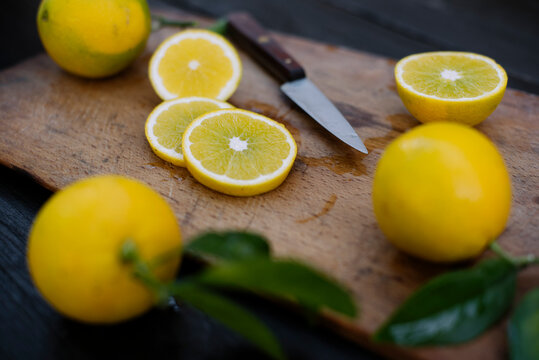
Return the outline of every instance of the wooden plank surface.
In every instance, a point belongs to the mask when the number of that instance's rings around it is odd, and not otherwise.
[[[291,103],[282,96],[275,81],[243,54],[244,77],[238,90],[231,100],[234,105],[262,113],[284,123],[292,133],[299,146],[298,158],[290,175],[283,185],[273,192],[252,198],[234,198],[211,191],[196,182],[185,169],[168,165],[154,156],[145,140],[143,127],[147,115],[159,102],[147,79],[146,68],[152,50],[171,30],[153,34],[147,51],[129,70],[111,79],[100,81],[79,79],[63,72],[44,54],[0,73],[0,123],[3,129],[0,135],[0,163],[26,171],[45,186],[54,190],[85,176],[101,173],[120,173],[144,180],[166,197],[174,209],[186,237],[209,228],[239,228],[257,230],[267,235],[279,255],[300,258],[331,274],[350,288],[362,308],[361,317],[349,324],[331,317],[327,322],[342,332],[368,346],[367,338],[414,289],[429,278],[448,268],[417,261],[397,251],[385,241],[373,218],[370,194],[374,169],[384,147],[399,134],[418,124],[406,111],[396,94],[392,72],[395,61],[288,36],[277,36],[283,45],[305,66],[312,80],[335,102],[363,138],[370,153],[366,156],[341,145]],[[505,159],[512,177],[514,194],[512,212],[508,228],[501,238],[502,245],[515,253],[536,252],[539,229],[538,204],[538,97],[509,89],[497,111],[479,128],[496,143]],[[387,348],[376,348],[381,352],[400,358],[450,359],[460,356],[477,359],[502,359],[505,353],[504,327],[500,324],[496,329],[470,344],[449,349],[434,349],[403,352]],[[519,294],[539,284],[539,272],[533,268],[520,275]]]

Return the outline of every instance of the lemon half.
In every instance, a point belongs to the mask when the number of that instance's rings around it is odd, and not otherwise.
[[[493,112],[500,102],[504,94],[507,83],[507,75],[503,68],[492,59],[481,55],[463,52],[430,52],[408,56],[399,61],[395,68],[395,76],[398,92],[405,106],[415,118],[424,123],[436,121],[452,121],[471,125],[475,125],[483,121]]]

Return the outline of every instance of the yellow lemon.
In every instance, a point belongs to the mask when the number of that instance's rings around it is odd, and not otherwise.
[[[186,98],[180,98],[163,102],[154,109],[146,121],[145,130],[146,137],[154,153],[162,159],[178,166],[185,166],[183,154],[181,149],[182,143],[182,136],[187,126],[196,118],[206,113],[220,109],[229,108],[234,107],[226,102],[200,97],[188,97]]]
[[[452,262],[476,256],[503,231],[509,215],[511,200],[511,189],[509,176],[501,156],[494,145],[485,136],[475,129],[456,123],[439,122],[420,126],[399,137],[387,147],[377,166],[373,187],[373,202],[375,215],[380,227],[388,240],[401,250],[418,257],[435,262]]]
[[[294,162],[297,152],[297,146],[292,136],[282,124],[261,115],[248,111],[236,109],[227,109],[212,112],[197,118],[188,127],[185,131],[182,142],[182,148],[187,168],[196,179],[210,188],[226,194],[240,196],[247,196],[259,194],[272,190],[281,184],[287,176]]]
[[[242,67],[240,59],[236,50],[222,35],[206,30],[185,30],[168,38],[160,45],[151,58],[149,66],[149,74],[150,80],[156,92],[163,100],[167,100],[179,97],[198,96],[223,100],[227,100],[237,88],[241,79]]]
[[[47,52],[58,65],[67,71],[80,76],[92,78],[98,78],[113,75],[128,66],[143,50],[151,30],[151,19],[149,10],[146,0],[43,0],[39,8],[37,18],[38,29],[41,40]]]
[[[164,199],[147,186],[137,181],[113,175],[95,177],[76,182],[52,196],[38,213],[30,233],[27,254],[30,273],[35,284],[46,300],[61,313],[74,319],[90,323],[114,323],[134,317],[146,311],[154,302],[153,296],[148,289],[132,276],[132,266],[123,263],[120,254],[123,243],[130,239],[137,247],[142,258],[147,260],[179,248],[181,244],[180,230],[174,214]],[[155,269],[155,275],[162,280],[174,279],[180,260],[179,254]]]
[[[398,93],[406,107],[415,118],[424,123],[436,121],[452,121],[471,125],[475,125],[483,121],[493,112],[500,102],[504,94],[507,82],[507,75],[503,68],[493,60],[481,55],[463,52],[431,52],[408,56],[399,61],[395,68],[395,75]]]

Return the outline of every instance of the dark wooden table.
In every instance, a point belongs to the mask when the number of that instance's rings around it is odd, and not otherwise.
[[[478,52],[492,57],[502,64],[509,74],[509,86],[539,94],[539,63],[538,26],[539,4],[536,0],[492,1],[476,0],[407,0],[272,0],[229,1],[201,0],[167,0],[168,4],[199,14],[218,17],[230,11],[239,9],[251,11],[267,28],[397,58],[420,51],[443,50],[458,50]],[[51,194],[25,175],[0,166],[0,359],[34,359],[159,358],[203,359],[262,358],[261,354],[241,338],[195,310],[185,307],[174,310],[154,310],[139,318],[121,325],[102,327],[82,325],[61,317],[44,302],[31,284],[25,262],[26,237],[36,212]],[[277,335],[290,359],[374,359],[379,357],[321,327],[308,325],[299,315],[272,303],[252,297],[234,295],[234,299],[258,315]],[[0,21],[3,48],[0,57],[0,68],[6,68],[42,50],[35,27],[38,0],[9,0],[1,4]],[[186,261],[181,274],[189,273],[195,265]],[[152,3],[162,7],[162,3]]]

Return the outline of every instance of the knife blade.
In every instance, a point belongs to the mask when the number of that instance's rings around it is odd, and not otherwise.
[[[304,70],[300,64],[284,50],[256,20],[247,13],[233,13],[227,16],[227,34],[238,44],[283,83],[280,88],[287,96],[310,116],[331,133],[343,142],[361,152],[368,154],[367,149],[354,129],[330,100],[307,78]]]

